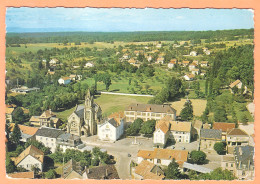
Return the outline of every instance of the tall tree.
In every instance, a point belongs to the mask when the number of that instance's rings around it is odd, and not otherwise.
[[[181,173],[179,169],[179,165],[175,162],[175,159],[171,160],[173,161],[168,165],[168,168],[167,168],[165,173],[166,179],[181,179]]]
[[[15,123],[13,131],[11,134],[11,141],[17,145],[20,143],[21,136],[21,132],[19,127],[18,124],[19,123]]]
[[[187,100],[184,105],[184,107],[181,111],[180,116],[183,121],[191,120],[193,117],[193,109],[192,102],[189,100]]]

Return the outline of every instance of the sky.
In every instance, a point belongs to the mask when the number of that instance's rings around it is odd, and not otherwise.
[[[7,32],[48,32],[75,31],[98,32],[121,32],[144,31],[198,31],[213,30],[236,29],[248,29],[254,27],[253,10],[249,9],[166,9],[156,9],[148,8],[144,9],[100,8],[33,8],[23,7],[21,8],[7,8],[6,19],[6,28]]]

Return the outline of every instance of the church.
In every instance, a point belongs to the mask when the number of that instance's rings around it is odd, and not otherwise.
[[[102,117],[102,111],[99,105],[95,103],[94,102],[93,96],[91,96],[89,89],[85,98],[85,104],[83,105],[76,105],[74,112],[68,117],[67,130],[67,132],[78,136],[89,136],[96,135],[97,133],[97,124],[101,121]]]

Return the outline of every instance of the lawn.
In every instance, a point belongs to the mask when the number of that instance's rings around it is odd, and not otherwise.
[[[101,106],[103,117],[107,116],[113,113],[113,112],[124,111],[125,108],[132,103],[146,103],[152,98],[150,97],[146,97],[126,96],[121,96],[115,95],[101,94],[103,95],[98,95],[96,96],[94,101],[99,105]],[[58,118],[63,119],[61,120],[66,121],[70,114],[74,111],[75,107],[72,108],[61,112],[55,112]]]

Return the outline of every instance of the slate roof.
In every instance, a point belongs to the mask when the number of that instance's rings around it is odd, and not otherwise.
[[[45,127],[41,127],[40,130],[39,128],[35,135],[38,136],[48,137],[52,138],[56,138],[60,135],[64,133],[65,132],[59,129]]]
[[[80,118],[84,118],[84,110],[85,106],[83,105],[78,105],[77,107],[76,105],[76,110],[74,111]]]
[[[206,139],[204,138],[209,139],[216,139],[221,140],[222,138],[222,132],[221,130],[207,129],[201,129],[201,139]]]
[[[62,140],[63,141],[68,142],[70,140],[76,140],[80,139],[80,137],[76,135],[74,135],[66,132],[62,134],[57,137],[58,138]]]
[[[133,103],[129,105],[126,109],[126,111],[134,111],[145,112],[149,112],[166,113],[176,113],[176,110],[169,105],[164,105],[148,104],[143,104]]]
[[[120,179],[117,171],[114,165],[103,165],[105,166],[100,166],[88,169],[86,172],[88,180],[89,179]]]
[[[244,167],[248,170],[249,170],[253,169],[254,165],[254,147],[250,146],[237,146],[234,150],[234,155],[236,159],[236,163],[237,169],[242,169]]]
[[[65,178],[73,171],[77,172],[78,174],[82,175],[84,171],[82,171],[82,167],[81,167],[79,162],[77,162],[72,159],[66,163],[63,168],[63,178]]]

